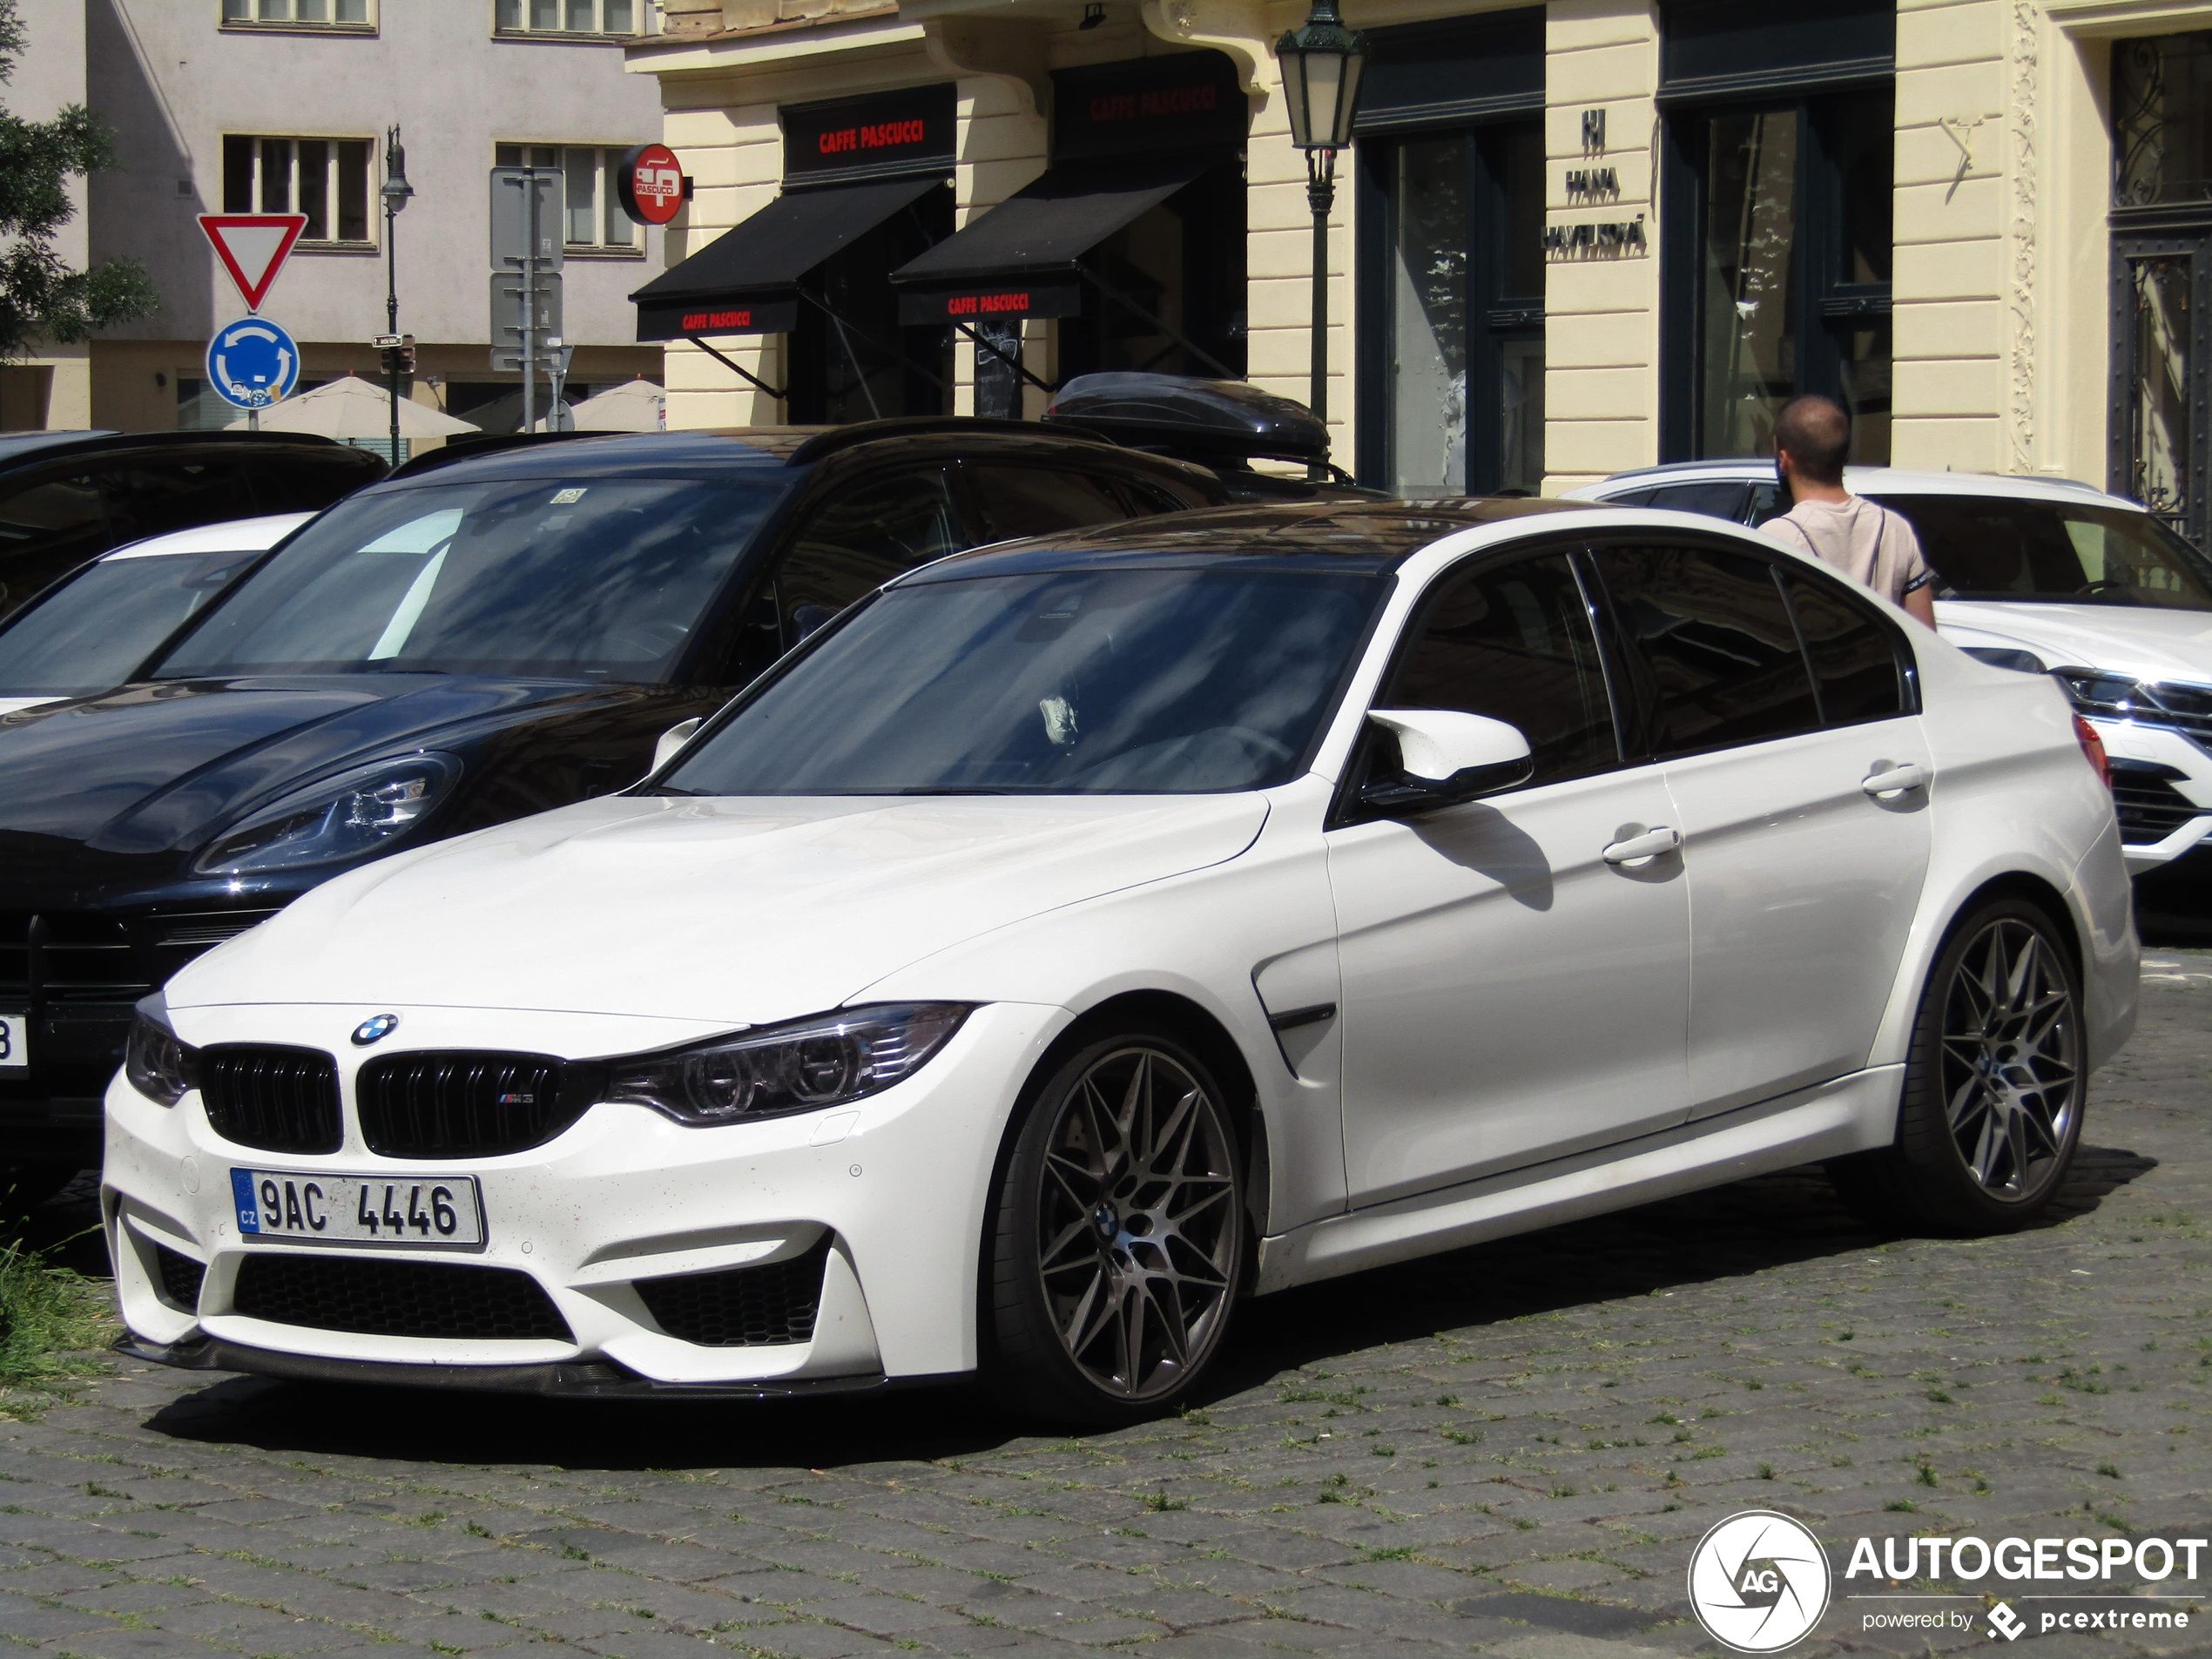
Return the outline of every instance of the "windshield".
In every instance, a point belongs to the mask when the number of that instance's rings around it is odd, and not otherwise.
[[[989,792],[1173,793],[1255,789],[1287,778],[1325,714],[1388,579],[1374,575],[1225,566],[983,577],[895,588],[879,597],[685,757],[663,785],[668,792],[725,796]]]
[[[263,554],[258,550],[148,555],[103,560],[85,567],[62,587],[0,629],[0,695],[37,693],[82,697],[124,684],[165,640]]]
[[[2212,570],[2195,550],[2148,514],[2080,504],[1968,496],[1884,494],[1877,499],[1911,520],[1938,579],[1937,597],[1968,600],[2020,600],[2201,610],[2212,610]]]
[[[421,487],[355,498],[328,511],[245,583],[158,665],[158,678],[229,674],[422,671],[654,682],[662,678],[784,483],[779,478],[703,482],[660,479],[511,482]]]

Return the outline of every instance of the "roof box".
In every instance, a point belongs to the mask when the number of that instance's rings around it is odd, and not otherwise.
[[[1064,384],[1042,416],[1045,422],[1089,429],[1135,447],[1160,448],[1190,459],[1264,457],[1303,461],[1327,456],[1327,428],[1301,403],[1258,390],[1245,382],[1133,372],[1107,372],[1076,376]]]

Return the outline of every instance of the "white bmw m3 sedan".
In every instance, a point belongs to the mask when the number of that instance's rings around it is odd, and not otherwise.
[[[2128,878],[2099,747],[2054,684],[1979,664],[1879,601],[1745,529],[1647,510],[1501,502],[1224,508],[960,555],[897,579],[812,637],[626,792],[392,855],[340,877],[189,967],[145,1004],[109,1097],[104,1202],[132,1352],[187,1368],[595,1395],[791,1394],[981,1375],[1012,1402],[1055,1419],[1109,1422],[1163,1408],[1206,1373],[1242,1298],[1817,1160],[1854,1203],[1907,1227],[1967,1234],[2020,1226],[2047,1205],[2080,1141],[2087,1076],[2130,1033],[2138,969]]]

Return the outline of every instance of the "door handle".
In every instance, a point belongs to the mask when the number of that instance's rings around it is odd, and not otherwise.
[[[1862,781],[1862,789],[1868,796],[1878,799],[1924,788],[1929,779],[1926,771],[1918,765],[1908,763],[1872,772]]]
[[[1672,826],[1661,826],[1638,835],[1608,844],[1602,850],[1602,858],[1609,864],[1618,866],[1655,858],[1678,849],[1682,844],[1681,833]]]

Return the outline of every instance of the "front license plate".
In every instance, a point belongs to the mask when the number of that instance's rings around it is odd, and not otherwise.
[[[0,1072],[27,1071],[30,1066],[28,1019],[23,1013],[11,1011],[0,1011]]]
[[[473,1177],[442,1175],[410,1176],[405,1178],[233,1168],[230,1172],[240,1236],[293,1243],[426,1248],[482,1249],[486,1238],[478,1184]]]

